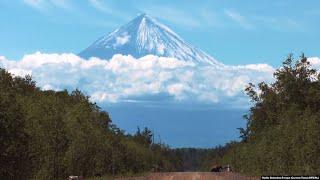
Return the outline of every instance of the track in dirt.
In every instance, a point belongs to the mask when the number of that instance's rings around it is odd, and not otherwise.
[[[248,177],[244,176],[234,173],[230,173],[224,172],[220,173],[200,172],[174,172],[172,173],[154,173],[147,175],[143,177],[120,178],[117,180],[256,180],[261,178],[253,177]]]

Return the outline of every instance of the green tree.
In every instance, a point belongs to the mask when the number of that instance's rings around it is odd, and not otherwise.
[[[17,102],[14,90],[14,81],[11,75],[4,70],[0,69],[0,143],[1,141],[0,150],[0,179],[12,179],[15,177],[19,177],[21,178],[28,175],[28,151],[28,134],[24,131],[25,125],[25,121],[23,112],[21,110],[20,106]]]
[[[306,57],[302,54],[299,60],[295,62],[293,56],[289,55],[287,59],[283,62],[283,66],[274,72],[275,82],[271,84],[267,84],[263,82],[259,83],[257,87],[250,83],[246,89],[248,95],[254,104],[250,109],[249,113],[245,116],[247,121],[247,128],[240,128],[240,135],[242,141],[228,151],[222,161],[232,164],[236,170],[240,172],[259,175],[264,174],[284,175],[319,174],[320,150],[320,113],[319,109],[320,105],[320,77],[318,72],[311,66]]]

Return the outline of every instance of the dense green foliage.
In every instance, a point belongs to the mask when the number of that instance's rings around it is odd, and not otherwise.
[[[218,164],[220,164],[220,160],[229,148],[230,144],[230,143],[227,144],[223,146],[218,146],[214,148],[209,148],[205,149],[201,148],[180,148],[172,150],[176,153],[176,156],[180,158],[182,163],[181,169],[178,170],[181,171],[188,171],[192,172],[201,171],[201,172],[206,171],[210,171],[210,169],[214,166]]]
[[[99,107],[95,104],[90,102],[87,97],[77,90],[70,93],[66,91],[43,91],[36,87],[35,82],[28,76],[24,78],[18,77],[14,77],[9,73],[0,68],[0,179],[64,179],[70,175],[75,175],[92,176],[95,174],[125,174],[145,172],[153,170],[158,171],[172,171],[180,167],[181,160],[166,146],[152,142],[152,133],[149,129],[139,130],[133,135],[128,135],[111,123],[108,113],[101,111]]]
[[[242,142],[233,145],[223,158],[222,162],[231,164],[236,171],[249,174],[262,175],[262,174],[279,175],[307,175],[320,173],[320,75],[311,66],[303,54],[296,63],[291,55],[284,61],[283,66],[274,73],[275,82],[271,84],[261,83],[256,87],[251,83],[246,90],[254,105],[245,117],[247,121],[247,127],[240,130]]]

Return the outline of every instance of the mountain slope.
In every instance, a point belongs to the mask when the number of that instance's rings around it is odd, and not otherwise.
[[[173,57],[182,60],[195,62],[197,64],[201,64],[222,65],[213,58],[202,51],[188,44],[174,32],[164,25],[160,23],[146,14],[142,14],[123,26],[111,33],[98,39],[90,46],[78,54],[84,58],[97,57],[105,59],[110,59],[115,54],[131,55],[137,58],[139,58],[149,54],[165,57]]]

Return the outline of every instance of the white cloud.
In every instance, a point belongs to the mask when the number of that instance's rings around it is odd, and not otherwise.
[[[123,35],[116,38],[116,43],[113,44],[114,47],[120,46],[126,44],[130,39],[130,35],[126,34],[123,34]]]
[[[72,7],[70,3],[70,1],[64,0],[23,0],[24,3],[29,6],[33,8],[42,12],[44,12],[49,8],[54,6],[55,7],[67,10],[70,10]]]
[[[312,66],[316,68],[316,69],[320,69],[320,58],[318,57],[311,57],[309,58],[308,59],[308,60]]]
[[[43,0],[23,0],[24,3],[31,7],[39,10],[43,10],[43,9],[45,5],[45,1]]]
[[[135,102],[144,97],[152,98],[158,96],[163,96],[162,100],[185,102],[214,103],[222,103],[243,102],[244,95],[243,90],[246,84],[250,82],[256,83],[262,81],[271,82],[274,69],[270,66],[265,64],[255,64],[240,66],[196,66],[195,64],[171,58],[159,57],[151,55],[136,59],[131,56],[115,55],[111,60],[104,60],[96,58],[92,58],[88,60],[83,59],[73,54],[46,54],[38,52],[37,53],[26,55],[19,61],[9,60],[0,56],[0,67],[3,67],[13,74],[22,76],[27,74],[31,74],[41,88],[57,90],[78,88],[91,96],[92,100],[101,103],[131,102]]]
[[[103,12],[109,12],[107,13],[111,12],[111,9],[107,8],[100,0],[89,0],[89,2],[91,5],[92,6],[96,9]]]
[[[250,23],[245,17],[238,13],[232,10],[225,10],[225,14],[231,19],[235,22],[239,24],[242,27],[246,29],[252,29],[254,28],[253,24]]]

